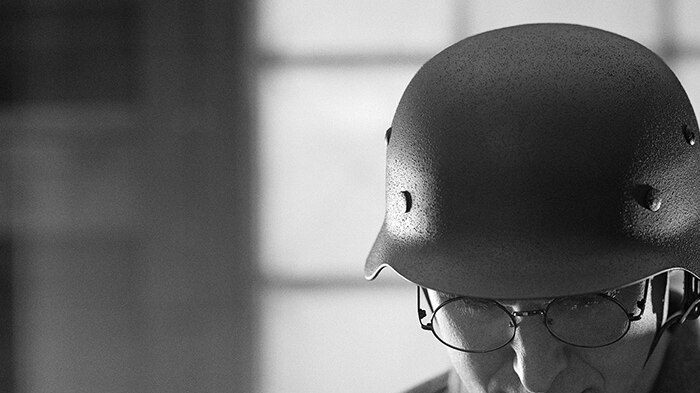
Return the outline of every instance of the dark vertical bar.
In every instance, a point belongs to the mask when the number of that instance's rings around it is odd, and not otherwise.
[[[0,391],[11,393],[15,391],[14,355],[13,324],[14,320],[13,315],[12,254],[12,244],[11,237],[6,234],[0,237]]]
[[[14,344],[14,314],[12,242],[11,232],[9,228],[9,197],[7,192],[0,192],[0,241],[0,392],[12,393],[16,391],[16,376],[15,369],[16,361]],[[23,71],[14,54],[17,44],[16,38],[21,32],[21,19],[23,8],[20,2],[9,1],[0,3],[0,106],[10,104],[19,96],[19,86],[24,78]],[[3,154],[0,158],[0,186],[6,191],[10,186],[10,173],[8,172],[7,155]],[[0,151],[5,152],[9,149],[9,133],[0,120]]]
[[[21,20],[24,13],[20,5],[13,2],[3,3],[0,3],[0,105],[8,104],[16,100],[20,95],[19,89],[23,80],[25,79],[24,68],[15,54],[17,46],[18,36],[22,33],[21,29],[22,27]]]
[[[146,306],[147,372],[150,378],[143,390],[151,392],[254,392],[255,328],[255,303],[256,287],[252,214],[252,185],[254,181],[252,77],[251,1],[176,0],[147,2],[144,50],[144,109],[146,126],[144,188],[148,196],[143,215],[148,245],[143,286]]]

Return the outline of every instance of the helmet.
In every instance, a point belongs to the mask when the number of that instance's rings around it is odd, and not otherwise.
[[[531,24],[500,29],[469,37],[449,47],[424,64],[405,90],[387,135],[386,218],[364,267],[366,279],[373,279],[386,265],[414,284],[450,293],[489,298],[540,298],[612,289],[676,267],[700,274],[700,152],[697,145],[698,125],[685,91],[669,67],[654,52],[627,38],[594,28],[563,24]]]

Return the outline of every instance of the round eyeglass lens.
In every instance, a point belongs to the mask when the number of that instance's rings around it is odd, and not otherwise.
[[[443,303],[435,312],[432,323],[433,331],[437,338],[445,344],[453,348],[469,352],[487,352],[501,347],[509,342],[513,337],[515,330],[512,318],[499,304],[488,300],[465,298],[456,298]]]
[[[627,313],[621,305],[607,295],[592,295],[560,298],[553,301],[548,307],[546,324],[551,333],[564,342],[577,346],[586,347],[598,347],[610,344],[618,340],[625,335],[629,328],[630,322]]]

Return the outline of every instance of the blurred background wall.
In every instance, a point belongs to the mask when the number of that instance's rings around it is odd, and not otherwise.
[[[251,190],[254,179],[252,140],[255,128],[253,121],[252,27],[253,8],[250,2],[73,0],[31,1],[1,0],[0,5],[0,147],[3,204],[0,249],[9,241],[12,255],[2,263],[11,265],[11,284],[12,308],[2,308],[4,322],[12,327],[11,345],[3,346],[2,359],[11,358],[3,371],[0,392],[202,392],[253,391],[255,341],[254,270]]]
[[[0,11],[0,315],[0,392],[381,392],[402,390],[449,367],[442,347],[416,324],[414,287],[387,271],[372,284],[362,280],[362,266],[383,218],[384,136],[404,87],[423,62],[448,45],[466,36],[503,26],[532,22],[569,22],[595,26],[633,38],[659,53],[675,71],[697,108],[700,101],[700,4],[691,0],[546,1],[464,0],[359,0],[160,1],[152,0],[1,0]]]

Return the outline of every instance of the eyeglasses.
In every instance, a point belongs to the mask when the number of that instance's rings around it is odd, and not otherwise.
[[[432,307],[427,289],[418,287],[418,308],[419,320],[423,329],[432,331],[436,338],[448,347],[464,352],[479,353],[494,351],[507,345],[514,339],[518,325],[517,318],[541,315],[547,328],[554,337],[563,342],[578,347],[595,348],[613,344],[626,335],[632,322],[640,319],[643,314],[649,285],[647,280],[644,284],[644,297],[636,302],[640,314],[629,313],[617,299],[605,293],[560,297],[550,300],[544,309],[520,311],[510,311],[503,305],[495,300],[469,297],[456,297],[441,303],[433,312],[430,322],[424,323],[427,313],[421,306],[421,289],[432,311]]]

